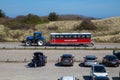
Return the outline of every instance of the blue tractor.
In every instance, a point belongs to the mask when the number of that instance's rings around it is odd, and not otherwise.
[[[25,43],[26,46],[31,46],[33,44],[38,44],[36,45],[41,46],[45,45],[46,41],[44,36],[42,36],[42,32],[36,32],[32,35],[34,36],[27,36],[26,40],[23,40],[22,43]]]

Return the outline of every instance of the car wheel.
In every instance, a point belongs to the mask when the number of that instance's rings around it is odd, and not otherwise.
[[[119,67],[119,64],[117,64],[116,67]]]
[[[26,41],[25,45],[27,46],[31,46],[32,42],[31,44],[31,41]]]
[[[38,40],[37,45],[39,46],[43,46],[44,45],[44,41],[40,40]]]

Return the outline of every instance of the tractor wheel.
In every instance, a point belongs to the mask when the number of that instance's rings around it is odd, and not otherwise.
[[[27,46],[31,46],[32,42],[31,44],[31,41],[26,41],[25,45]]]
[[[40,40],[38,40],[37,45],[39,46],[43,46],[44,45],[44,41]]]

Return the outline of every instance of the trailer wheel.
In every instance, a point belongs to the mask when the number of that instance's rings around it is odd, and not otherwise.
[[[89,47],[93,47],[94,45],[93,41],[92,43],[89,44]]]
[[[31,44],[31,41],[26,41],[25,44],[27,46],[31,46],[32,42]]]
[[[43,46],[44,45],[44,41],[40,40],[38,40],[37,43],[38,46]]]

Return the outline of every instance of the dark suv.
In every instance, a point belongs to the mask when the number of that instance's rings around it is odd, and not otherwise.
[[[47,57],[41,52],[35,52],[32,60],[31,59],[31,64],[34,68],[35,67],[45,66],[45,65],[47,62]]]
[[[73,56],[70,54],[64,54],[61,56],[60,63],[60,64],[66,66],[64,65],[69,66],[67,65],[72,66],[73,66],[73,64],[75,60],[74,61],[74,56]]]
[[[103,57],[102,63],[106,65],[107,66],[114,66],[119,67],[119,62],[118,58],[114,55],[105,55],[107,56]]]
[[[113,53],[113,55],[117,56],[119,60],[119,64],[120,62],[120,51],[116,50],[114,50]]]

